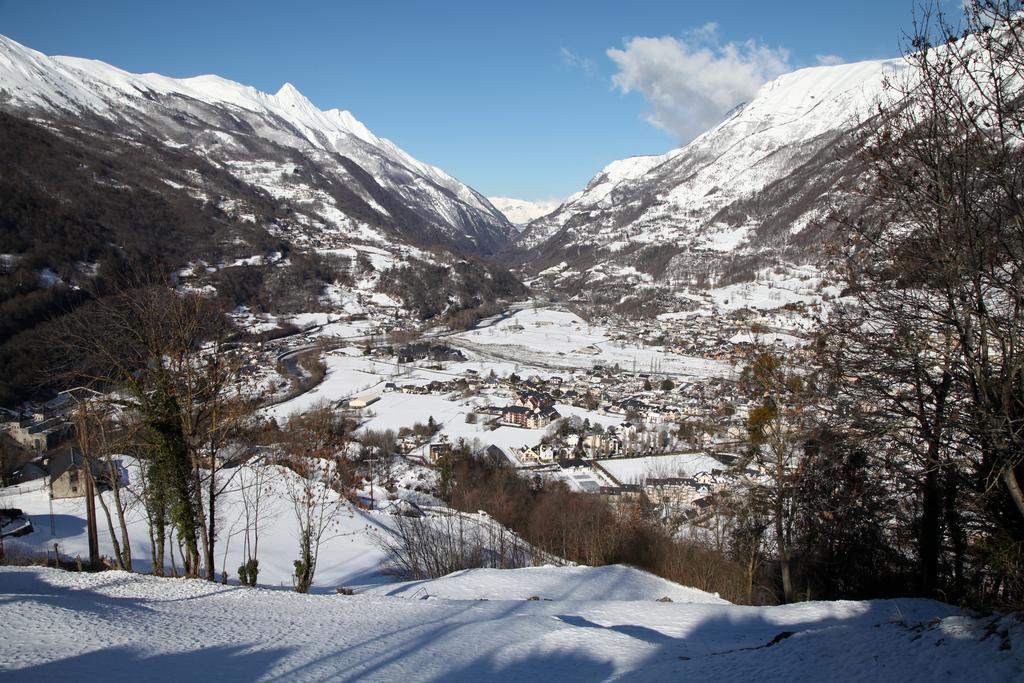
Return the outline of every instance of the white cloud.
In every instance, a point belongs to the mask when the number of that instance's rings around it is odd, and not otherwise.
[[[729,110],[750,99],[764,82],[791,70],[788,50],[781,48],[773,48],[754,41],[721,43],[715,24],[707,24],[680,37],[635,37],[627,39],[623,49],[610,48],[606,53],[619,69],[612,79],[613,85],[625,93],[640,92],[652,107],[645,117],[650,123],[675,135],[681,143],[687,142],[720,121]]]
[[[593,74],[594,66],[592,59],[581,57],[565,46],[562,46],[559,51],[563,66],[571,68],[577,68],[581,70],[589,77]]]
[[[837,55],[826,54],[824,55],[816,55],[815,58],[818,65],[823,66],[834,66],[846,63],[845,59]]]

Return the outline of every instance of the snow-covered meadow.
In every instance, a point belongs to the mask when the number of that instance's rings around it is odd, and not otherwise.
[[[573,313],[551,308],[523,309],[496,324],[462,333],[452,338],[452,343],[488,358],[513,359],[527,372],[562,372],[587,369],[597,365],[618,366],[625,370],[645,371],[656,366],[660,374],[692,378],[729,377],[734,371],[728,364],[706,359],[670,353],[662,348],[640,344],[629,345],[610,339],[608,331],[600,326],[591,325]]]
[[[1013,617],[974,618],[949,605],[917,599],[858,602],[815,602],[779,607],[740,607],[628,568],[541,568],[502,571],[472,570],[416,585],[403,584],[354,595],[299,595],[292,592],[222,586],[202,581],[165,579],[123,573],[77,574],[42,568],[2,567],[0,575],[0,677],[11,681],[112,679],[254,681],[273,680],[416,681],[547,680],[570,681],[616,680],[797,681],[805,680],[1018,681],[1024,672],[1021,648],[1024,626]]]
[[[700,473],[710,473],[714,470],[723,470],[727,466],[718,460],[701,453],[686,453],[680,454],[611,459],[598,461],[601,467],[623,484],[640,484],[649,479],[658,479],[672,477],[693,477]]]

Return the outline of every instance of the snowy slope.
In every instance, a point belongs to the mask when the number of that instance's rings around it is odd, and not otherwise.
[[[709,604],[730,604],[717,596],[700,590],[682,586],[635,568],[619,565],[600,567],[533,567],[507,570],[493,569],[474,569],[457,572],[435,580],[408,582],[369,589],[368,594],[411,597],[425,593],[433,597],[454,600],[525,600],[535,596],[543,600],[566,601],[653,601],[666,597],[675,602]]]
[[[327,590],[339,585],[379,583],[394,580],[383,573],[384,555],[373,538],[389,525],[390,514],[361,510],[346,504],[322,544],[314,586],[315,590]],[[24,551],[34,553],[51,552],[55,542],[64,557],[88,556],[84,498],[59,499],[52,501],[55,534],[51,533],[49,497],[45,488],[24,492],[24,486],[0,490],[0,506],[21,508],[33,520],[34,533],[15,539],[5,539],[8,552]],[[298,555],[298,527],[291,504],[286,495],[287,482],[296,476],[286,469],[274,465],[262,486],[266,488],[262,504],[258,558],[260,563],[259,584],[291,587],[295,559]],[[220,528],[216,550],[217,571],[226,570],[233,579],[237,577],[237,569],[244,560],[245,514],[242,491],[253,487],[253,471],[247,467],[223,471],[223,480],[230,483],[219,501],[218,517]],[[152,571],[151,546],[145,513],[140,504],[134,503],[128,511],[127,517],[135,570]],[[112,556],[113,552],[105,518],[100,511],[99,541],[101,555]],[[128,459],[128,478],[134,491],[129,497],[137,496],[140,480],[136,464]],[[105,491],[104,496],[112,508],[111,494]]]
[[[598,680],[801,681],[805,680],[992,681],[1019,680],[1022,674],[1021,623],[1010,618],[971,619],[955,608],[927,600],[817,603],[761,608],[716,604],[661,603],[650,600],[614,601],[413,599],[372,595],[307,595],[119,573],[75,574],[49,569],[0,567],[0,676],[7,680],[204,680],[231,681],[296,680],[447,681]],[[989,622],[997,633],[985,638]]]
[[[789,235],[798,235],[813,219],[826,199],[836,170],[828,165],[832,158],[820,154],[872,115],[872,107],[883,95],[883,79],[904,69],[902,60],[880,60],[833,66],[808,68],[786,74],[763,86],[752,101],[734,111],[728,119],[685,146],[659,156],[637,157],[614,162],[598,173],[582,191],[569,198],[558,210],[531,223],[517,241],[540,270],[566,260],[575,272],[600,266],[602,262],[629,264],[639,250],[669,247],[674,251],[710,253],[710,259],[768,242],[759,233],[769,221],[785,212]],[[801,173],[799,187],[785,195],[772,185]],[[821,178],[825,188],[818,187],[813,180]]]
[[[68,57],[49,57],[0,35],[0,104],[5,109],[36,117],[53,118],[98,119],[118,123],[119,133],[136,136],[150,135],[170,146],[202,147],[212,159],[234,171],[238,177],[274,194],[275,187],[264,187],[252,177],[262,162],[272,165],[271,175],[289,174],[297,167],[281,157],[282,148],[300,151],[324,173],[342,182],[385,219],[400,224],[408,221],[388,203],[413,212],[425,222],[423,228],[480,251],[492,251],[502,246],[515,232],[503,215],[482,196],[440,169],[417,160],[390,141],[376,136],[349,112],[336,109],[321,111],[288,82],[273,95],[211,74],[178,80],[155,74],[131,74],[99,61]],[[342,158],[355,163],[369,178],[347,165]],[[326,210],[322,215],[326,220],[339,219]]]
[[[631,157],[611,162],[595,175],[583,190],[568,197],[556,211],[550,211],[529,222],[517,242],[520,247],[527,248],[536,247],[555,234],[576,212],[588,212],[600,207],[610,208],[612,200],[610,196],[619,185],[641,179],[651,169],[671,157],[674,152],[670,152],[665,155]]]

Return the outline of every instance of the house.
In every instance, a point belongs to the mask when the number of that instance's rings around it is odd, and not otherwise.
[[[49,458],[47,465],[52,497],[56,499],[82,497],[86,496],[85,461],[78,449],[70,447],[59,451]],[[116,483],[121,486],[128,485],[128,470],[118,458],[109,462],[94,462],[92,466],[92,475],[97,491],[107,490]]]
[[[693,476],[694,483],[705,485],[713,485],[717,483],[717,480],[714,474],[702,471]]]
[[[633,438],[637,433],[637,426],[629,421],[623,421],[617,428],[617,433],[623,438]]]
[[[407,455],[417,448],[420,444],[416,439],[411,436],[403,436],[398,441],[398,448],[401,453]]]
[[[50,458],[48,467],[50,476],[50,485],[52,497],[56,499],[79,497],[86,496],[84,462],[80,452],[72,447],[59,452]]]
[[[512,449],[513,454],[523,463],[534,462],[540,462],[540,457],[539,453],[529,446],[525,446],[520,449]]]
[[[545,463],[550,463],[554,462],[558,454],[558,453],[552,446],[544,444],[534,448],[534,451],[537,453],[539,461]]]
[[[517,392],[516,397],[516,405],[534,409],[538,409],[553,405],[553,401],[550,396],[539,392],[526,390]]]
[[[0,407],[0,431],[5,431],[16,426],[21,422],[21,418],[20,414],[12,410]]]
[[[556,452],[550,445],[539,445],[534,447],[524,446],[520,449],[512,448],[512,453],[521,463],[526,464],[532,463],[541,464],[549,464],[555,462]]]
[[[623,414],[632,411],[641,414],[650,410],[651,408],[648,404],[634,397],[621,400],[615,403],[611,410]]]
[[[451,446],[446,434],[441,434],[438,441],[430,444],[428,448],[428,460],[432,463],[437,463],[442,458],[451,453]]]
[[[526,426],[531,429],[536,429],[543,428],[562,417],[553,406],[548,406],[543,408],[533,410],[527,417]]]
[[[502,409],[502,420],[505,424],[533,429],[543,428],[562,417],[552,405],[541,408],[532,408],[513,404]]]
[[[44,451],[53,448],[66,438],[71,426],[61,417],[51,417],[45,420],[40,413],[37,419],[6,420],[0,425],[7,434],[22,447],[38,451]]]

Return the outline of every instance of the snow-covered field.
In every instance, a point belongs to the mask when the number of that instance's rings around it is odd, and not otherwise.
[[[382,396],[380,400],[369,408],[375,414],[362,427],[367,430],[396,430],[418,423],[427,424],[432,417],[452,444],[457,443],[460,439],[471,445],[475,443],[484,448],[492,444],[505,448],[511,447],[536,446],[545,433],[545,429],[527,429],[502,425],[493,430],[485,426],[483,416],[475,423],[466,423],[466,416],[472,412],[472,406],[465,402],[457,400],[449,400],[443,396],[390,393]],[[503,404],[509,400],[495,396],[495,401]]]
[[[463,333],[452,338],[452,343],[488,357],[516,359],[523,367],[562,371],[591,368],[595,365],[619,365],[622,369],[644,371],[657,366],[661,374],[699,378],[730,376],[733,370],[727,363],[670,353],[660,348],[642,345],[628,346],[611,340],[601,326],[592,326],[572,313],[554,309],[539,308],[520,311],[495,325]]]
[[[328,369],[323,382],[310,390],[292,399],[265,409],[264,413],[269,417],[273,417],[282,422],[291,415],[307,412],[321,404],[326,404],[348,398],[382,384],[386,373],[393,371],[392,367],[371,362],[358,355],[354,356],[339,351],[323,358]]]
[[[988,681],[1020,680],[1023,671],[1021,622],[1004,617],[990,637],[984,637],[992,618],[972,619],[951,606],[924,600],[812,603],[766,608],[733,606],[706,594],[669,585],[663,589],[674,602],[655,601],[663,586],[651,586],[651,577],[627,568],[547,568],[513,571],[469,571],[411,588],[399,585],[388,594],[300,595],[286,591],[227,587],[201,581],[165,579],[123,573],[75,574],[51,569],[0,567],[0,678],[15,681],[73,680],[360,681],[628,680],[633,681],[803,681],[807,680]]]
[[[626,484],[642,483],[648,479],[676,477],[692,477],[702,472],[710,473],[714,470],[724,470],[727,466],[712,457],[699,453],[683,453],[666,455],[611,459],[599,461],[600,465],[621,483]]]

